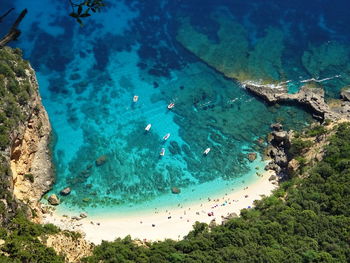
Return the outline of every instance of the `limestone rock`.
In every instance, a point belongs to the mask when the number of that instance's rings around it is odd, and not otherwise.
[[[288,165],[288,169],[289,171],[293,171],[294,172],[298,170],[299,166],[300,166],[298,161],[295,159],[293,159],[289,161]]]
[[[59,205],[60,203],[60,201],[58,197],[54,194],[53,194],[48,198],[48,202],[52,205]]]
[[[97,158],[95,162],[96,166],[101,166],[107,162],[107,156],[105,155],[101,155],[101,156]]]
[[[62,189],[60,192],[61,195],[65,196],[70,194],[71,190],[69,187],[65,187],[67,188]]]
[[[182,191],[180,189],[176,187],[172,187],[171,190],[172,193],[174,194],[178,194]]]
[[[342,89],[340,95],[343,100],[350,101],[350,88],[344,88],[346,89]]]
[[[94,247],[94,245],[86,240],[82,237],[73,237],[72,235],[68,235],[64,233],[60,233],[52,235],[48,235],[45,239],[41,239],[42,243],[46,244],[48,247],[52,247],[56,252],[58,254],[63,254],[67,257],[65,262],[81,262],[81,259],[85,257],[90,256]]]

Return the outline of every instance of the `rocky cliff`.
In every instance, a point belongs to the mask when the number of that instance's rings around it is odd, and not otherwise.
[[[11,168],[13,179],[14,195],[17,199],[22,201],[29,205],[32,209],[36,210],[37,215],[41,214],[38,206],[38,202],[44,193],[50,190],[53,180],[51,157],[49,148],[51,128],[47,113],[42,104],[40,96],[38,92],[38,86],[34,70],[30,68],[28,72],[30,83],[34,90],[33,94],[30,99],[30,108],[27,112],[28,116],[27,120],[21,124],[13,135],[10,158],[11,160]]]
[[[51,129],[47,113],[44,108],[39,94],[38,85],[34,72],[29,63],[23,60],[20,50],[7,48],[0,49],[0,91],[1,95],[0,104],[0,127],[1,133],[0,142],[1,166],[6,172],[2,172],[1,176],[7,184],[6,189],[18,203],[28,204],[32,212],[35,211],[35,215],[40,215],[39,200],[44,193],[49,190],[53,182],[53,177],[51,159],[49,148]]]

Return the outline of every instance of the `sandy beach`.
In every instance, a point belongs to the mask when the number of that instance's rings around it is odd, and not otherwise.
[[[157,209],[143,213],[136,214],[136,213],[123,216],[91,216],[78,220],[72,219],[68,217],[61,216],[56,213],[44,215],[44,223],[52,223],[63,229],[82,231],[85,235],[86,239],[98,245],[103,240],[112,241],[119,237],[123,238],[128,235],[136,239],[152,241],[163,240],[168,238],[176,240],[182,239],[192,228],[192,226],[196,221],[209,223],[213,220],[220,225],[224,217],[232,213],[239,215],[241,209],[251,207],[254,201],[260,199],[263,195],[268,196],[276,188],[276,184],[269,180],[270,176],[275,173],[272,171],[267,171],[258,177],[256,181],[246,186],[231,193],[226,193],[216,198],[211,198],[172,209]]]

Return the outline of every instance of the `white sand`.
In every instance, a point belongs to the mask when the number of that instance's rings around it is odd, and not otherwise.
[[[268,196],[277,186],[268,180],[274,172],[268,171],[263,173],[261,177],[257,177],[256,181],[242,189],[220,196],[215,199],[207,200],[177,208],[166,210],[165,209],[137,214],[129,214],[125,216],[88,217],[80,220],[71,220],[53,213],[53,215],[45,215],[44,219],[44,223],[52,223],[64,229],[75,230],[79,230],[86,234],[86,239],[98,245],[103,240],[112,241],[118,237],[122,238],[128,235],[136,239],[152,241],[163,240],[167,238],[177,240],[183,238],[192,228],[192,226],[196,221],[208,223],[215,219],[216,223],[220,224],[222,220],[222,216],[226,216],[231,213],[239,214],[241,209],[246,208],[253,205],[253,201],[260,199],[263,195]],[[214,216],[208,216],[208,212],[213,212]]]

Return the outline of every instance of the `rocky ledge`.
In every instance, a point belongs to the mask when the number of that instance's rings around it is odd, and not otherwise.
[[[323,121],[327,119],[332,120],[346,119],[350,119],[350,101],[342,100],[336,107],[331,107],[326,103],[323,89],[312,85],[305,85],[300,89],[298,93],[292,94],[288,93],[287,86],[279,86],[263,85],[248,83],[244,83],[243,86],[250,92],[263,99],[268,103],[274,104],[277,103],[292,103],[297,104],[306,108],[311,111],[314,117],[315,118],[321,121]]]

